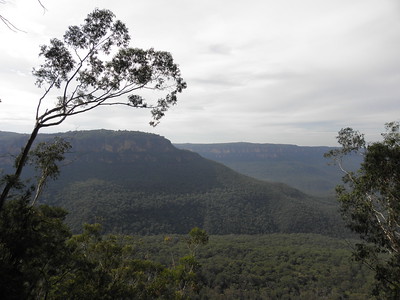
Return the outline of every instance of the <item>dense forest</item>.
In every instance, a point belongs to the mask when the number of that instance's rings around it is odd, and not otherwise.
[[[49,183],[40,202],[65,208],[70,213],[61,215],[75,235],[65,234],[75,256],[64,259],[74,266],[84,263],[91,265],[94,261],[83,262],[80,255],[98,257],[99,253],[83,253],[75,242],[83,238],[92,247],[110,247],[110,254],[122,252],[113,259],[115,271],[129,261],[136,261],[130,272],[144,272],[156,277],[143,286],[143,293],[155,298],[153,284],[161,284],[156,292],[175,297],[201,299],[372,299],[373,273],[353,260],[351,253],[356,240],[345,228],[338,213],[338,207],[331,197],[310,196],[285,184],[262,181],[235,172],[223,165],[204,158],[190,151],[177,149],[164,137],[137,132],[99,130],[84,132],[71,132],[57,135],[70,142],[72,147],[62,164],[59,180]],[[19,134],[1,133],[2,168],[7,169],[23,138]],[[196,250],[195,256],[187,256],[189,250],[187,233],[196,226],[204,228],[210,236],[209,242]],[[80,285],[72,286],[61,280],[59,285],[51,285],[48,291],[53,299],[57,290],[73,289],[79,297],[79,289],[98,289],[95,282],[82,281],[86,288]],[[137,287],[122,285],[118,292],[132,294]],[[55,135],[39,135],[38,142],[51,140]],[[178,280],[178,284],[170,284],[168,289],[161,289],[162,283]],[[34,176],[35,170],[27,165],[26,178]],[[113,271],[99,267],[98,273],[94,277]],[[112,282],[102,293],[108,294],[114,291]],[[73,280],[83,275],[68,272]],[[91,228],[83,223],[102,223]],[[124,249],[132,249],[129,255],[123,253]],[[138,265],[139,261],[147,265]],[[182,290],[182,284],[188,287]]]
[[[209,299],[360,299],[375,299],[370,295],[373,278],[373,273],[366,267],[352,260],[351,249],[355,241],[338,239],[312,234],[270,234],[266,235],[217,235],[211,236],[208,244],[199,248],[197,258],[201,266],[200,275],[203,285],[198,298]],[[171,235],[166,242],[164,236],[140,237],[140,252],[143,256],[159,261],[167,265],[171,263],[173,256],[179,253],[185,253],[184,237]]]

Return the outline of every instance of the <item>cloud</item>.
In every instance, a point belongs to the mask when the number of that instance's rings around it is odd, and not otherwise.
[[[300,2],[296,0],[278,1],[269,0],[237,1],[217,1],[139,0],[134,2],[97,0],[91,1],[61,0],[44,3],[48,9],[45,14],[35,2],[17,2],[7,8],[7,16],[14,17],[17,25],[29,29],[27,34],[14,34],[1,27],[2,40],[12,43],[1,43],[0,97],[12,100],[0,104],[0,126],[29,132],[32,121],[31,112],[41,91],[33,85],[34,80],[30,75],[31,68],[41,63],[37,56],[40,44],[47,43],[51,37],[61,37],[69,25],[82,23],[83,18],[95,7],[111,9],[130,29],[132,36],[132,46],[170,51],[181,68],[183,77],[188,81],[188,89],[180,96],[178,105],[171,110],[159,126],[154,129],[148,126],[149,112],[116,109],[111,112],[101,110],[69,120],[54,131],[81,129],[107,128],[151,131],[165,136],[175,142],[216,142],[237,141],[295,143],[303,145],[335,144],[336,131],[349,125],[374,136],[381,131],[385,122],[398,119],[400,90],[400,6],[395,0],[328,0],[324,1],[306,0]]]
[[[229,55],[232,53],[232,49],[228,46],[223,44],[213,44],[209,46],[209,52],[213,54],[222,55]]]

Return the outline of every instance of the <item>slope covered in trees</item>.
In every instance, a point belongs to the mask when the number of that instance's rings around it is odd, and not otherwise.
[[[43,196],[45,202],[66,208],[70,213],[66,219],[75,231],[80,230],[84,222],[101,222],[106,230],[133,234],[184,233],[196,226],[202,227],[211,234],[257,234],[279,232],[308,232],[335,235],[342,235],[345,231],[341,223],[335,203],[328,200],[309,196],[284,184],[263,182],[237,173],[221,164],[205,159],[196,153],[177,149],[166,139],[156,135],[135,132],[98,130],[85,132],[71,132],[57,135],[71,141],[72,149],[63,166],[59,180],[50,184]],[[5,142],[1,144],[1,154],[17,148],[15,139],[6,139],[0,135]],[[40,135],[38,140],[50,139],[53,135]]]

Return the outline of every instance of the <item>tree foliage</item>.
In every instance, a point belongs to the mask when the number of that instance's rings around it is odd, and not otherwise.
[[[100,224],[85,224],[83,233],[74,236],[67,241],[67,245],[73,250],[71,255],[74,265],[74,269],[66,275],[52,291],[53,297],[63,299],[67,298],[78,299],[188,299],[197,281],[196,273],[189,266],[195,262],[187,262],[185,257],[181,259],[179,264],[170,268],[159,263],[145,259],[140,258],[137,251],[138,243],[133,237],[120,235],[102,235]]]
[[[59,208],[42,205],[38,206],[29,205],[29,194],[20,199],[8,201],[0,214],[0,299],[191,299],[199,290],[199,264],[194,256],[190,255],[182,257],[177,264],[170,267],[143,257],[138,250],[140,243],[134,237],[119,235],[103,235],[100,224],[86,224],[82,233],[72,236],[69,229],[63,222],[66,212]]]
[[[60,172],[58,163],[64,159],[65,152],[71,148],[70,143],[60,138],[55,137],[53,141],[45,142],[41,142],[31,151],[30,156],[31,163],[38,172],[39,170],[38,180],[37,184],[36,191],[32,204],[35,204],[42,192],[46,184],[48,178],[55,179],[59,176]]]
[[[69,250],[65,242],[71,235],[69,229],[63,222],[66,212],[61,209],[43,205],[36,207],[29,205],[30,197],[29,193],[16,200],[8,201],[0,214],[0,298],[5,299],[46,299],[48,292],[70,269]]]
[[[125,24],[118,20],[114,20],[114,15],[111,11],[95,9],[85,20],[83,25],[69,27],[62,39],[55,38],[50,40],[50,44],[41,46],[40,56],[44,58],[44,63],[38,68],[33,70],[33,74],[36,78],[36,85],[44,88],[44,93],[37,108],[36,120],[39,126],[46,127],[59,124],[69,116],[79,114],[100,106],[121,105],[137,108],[152,108],[153,120],[151,124],[156,125],[167,109],[177,101],[177,94],[186,88],[186,83],[182,79],[179,68],[174,62],[170,53],[148,49],[129,48],[130,37]],[[138,95],[137,91],[144,88],[156,91],[162,91],[167,94],[151,103],[146,102],[142,96]],[[42,101],[54,88],[58,100],[54,108],[42,107]],[[122,101],[117,98],[127,94],[127,101]]]
[[[370,295],[373,281],[373,272],[365,266],[351,260],[351,251],[348,245],[354,245],[355,240],[343,240],[315,234],[265,234],[263,235],[211,235],[208,243],[199,248],[196,254],[196,260],[202,266],[196,273],[201,280],[199,296],[194,295],[193,299],[322,299],[350,299],[354,300],[379,299]],[[187,252],[186,244],[178,242],[187,235],[168,235],[168,243],[162,242],[164,236],[141,236],[141,246],[136,250],[152,260],[167,264],[171,261],[171,252],[180,257]]]
[[[386,123],[386,132],[382,134],[384,140],[367,144],[364,139],[364,135],[350,128],[342,129],[339,133],[338,140],[342,147],[327,154],[328,157],[333,157],[345,174],[343,178],[344,184],[337,187],[337,193],[341,208],[341,212],[349,228],[358,234],[366,242],[358,245],[355,252],[356,257],[364,262],[376,271],[377,287],[375,292],[384,294],[387,299],[398,299],[400,295],[400,141],[399,122]],[[363,156],[363,162],[359,170],[355,172],[347,172],[342,164],[342,158],[352,153],[356,153]]]
[[[206,231],[197,227],[195,227],[190,230],[189,234],[189,238],[187,240],[187,245],[189,249],[192,256],[195,256],[197,248],[202,245],[204,245],[208,243],[209,237]]]
[[[96,9],[88,15],[81,26],[70,26],[61,39],[55,38],[51,39],[49,44],[41,46],[39,55],[45,61],[37,68],[33,69],[33,74],[36,78],[36,85],[44,90],[38,102],[36,112],[34,128],[26,144],[22,150],[14,173],[6,183],[0,198],[0,211],[10,190],[20,176],[28,157],[29,152],[41,128],[59,125],[68,117],[86,112],[99,107],[120,105],[132,108],[150,108],[153,119],[149,124],[156,126],[170,106],[176,104],[178,94],[186,88],[186,84],[181,76],[180,70],[169,52],[133,48],[129,47],[130,36],[124,23],[116,19],[112,11]],[[150,90],[147,100],[139,94],[139,90]],[[121,96],[126,96],[126,100],[121,100]]]

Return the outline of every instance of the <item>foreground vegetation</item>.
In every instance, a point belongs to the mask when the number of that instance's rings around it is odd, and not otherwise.
[[[83,232],[73,236],[63,221],[66,214],[64,210],[47,206],[34,207],[27,205],[26,199],[8,202],[0,217],[0,273],[2,280],[0,291],[1,299],[322,299],[369,299],[373,278],[373,273],[351,260],[350,243],[342,240],[313,234],[228,235],[211,237],[207,245],[208,237],[203,230],[195,228],[187,235],[149,236],[103,235],[99,224],[85,225]]]
[[[189,299],[198,289],[197,271],[199,267],[194,255],[196,248],[208,241],[208,235],[198,227],[191,230],[185,240],[187,248],[186,254],[169,267],[148,259],[142,259],[137,253],[138,244],[132,237],[119,235],[102,235],[100,224],[86,225],[82,233],[72,236],[69,229],[63,222],[66,212],[62,209],[46,206],[33,207],[28,204],[29,197],[7,202],[0,215],[0,299]]]
[[[336,188],[341,214],[347,225],[352,231],[358,234],[363,242],[358,244],[354,252],[355,257],[374,270],[377,283],[374,293],[379,294],[384,298],[396,300],[400,299],[400,122],[390,122],[385,125],[386,132],[382,133],[383,140],[374,142],[366,142],[363,134],[351,128],[345,128],[339,131],[338,141],[343,147],[331,151],[325,155],[334,159],[344,173],[343,184]],[[356,172],[349,171],[342,160],[351,154],[361,155],[363,161],[360,168]]]

